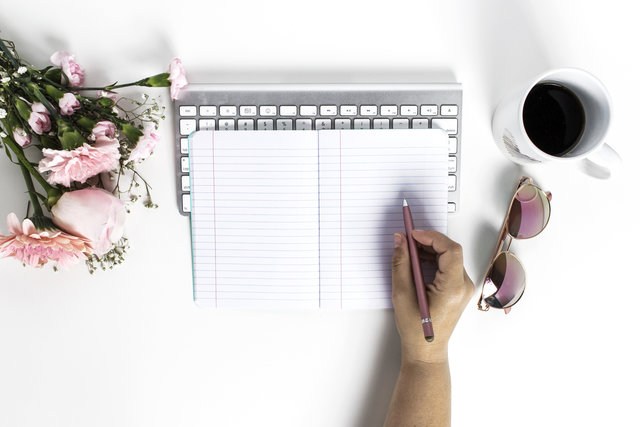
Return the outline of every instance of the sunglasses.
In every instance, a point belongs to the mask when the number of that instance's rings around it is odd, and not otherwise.
[[[483,281],[481,294],[478,304],[478,310],[488,311],[490,307],[501,309],[507,314],[523,295],[526,284],[525,270],[521,262],[509,249],[513,239],[528,239],[536,236],[543,231],[549,221],[551,193],[544,191],[532,183],[534,179],[527,177],[522,177],[519,182],[506,215],[490,265]]]

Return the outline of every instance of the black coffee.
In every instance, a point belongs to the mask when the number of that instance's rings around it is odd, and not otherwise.
[[[533,87],[525,100],[523,111],[523,121],[525,129],[529,138],[541,151],[554,156],[561,156],[571,151],[578,143],[585,126],[585,113],[582,104],[575,94],[564,86],[553,83],[540,83]]]

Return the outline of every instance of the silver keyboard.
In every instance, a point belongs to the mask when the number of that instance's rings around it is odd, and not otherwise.
[[[448,209],[451,214],[459,210],[460,190],[462,95],[462,86],[458,83],[374,84],[191,84],[183,91],[179,100],[175,102],[176,156],[176,167],[179,211],[188,216],[190,212],[188,137],[193,131],[202,130],[232,131],[255,130],[386,129],[429,128],[441,128],[449,134],[449,196]]]

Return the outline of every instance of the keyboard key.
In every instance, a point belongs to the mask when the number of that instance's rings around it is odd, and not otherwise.
[[[259,119],[257,122],[257,130],[273,130],[273,123],[274,125],[273,119]]]
[[[179,123],[180,130],[180,134],[183,135],[188,135],[195,131],[196,131],[196,120],[194,119],[181,119]]]
[[[455,202],[448,202],[448,213],[452,213],[456,212],[457,209],[456,204]]]
[[[398,113],[398,107],[395,105],[382,105],[381,108],[381,115],[386,116],[396,116]]]
[[[331,129],[331,119],[316,119],[315,122],[315,129],[318,130]]]
[[[448,134],[457,134],[457,119],[432,119],[432,128],[437,128],[445,130]]]
[[[180,138],[180,150],[181,154],[188,154],[188,138]]]
[[[455,156],[452,156],[448,157],[448,172],[451,173],[455,173],[457,170],[457,159]]]
[[[192,212],[191,211],[191,205],[190,194],[183,194],[182,197],[182,211],[186,213]]]
[[[215,130],[216,120],[214,119],[200,119],[199,122],[199,130]]]
[[[351,129],[351,119],[335,119],[335,129]]]
[[[208,117],[215,116],[217,112],[217,107],[215,106],[200,106],[199,110],[200,112],[200,116]]]
[[[179,108],[179,112],[180,116],[195,116],[196,114],[196,106],[180,106]]]
[[[189,157],[184,157],[184,156],[180,158],[181,162],[181,171],[184,173],[189,173]]]
[[[280,106],[280,115],[283,116],[296,116],[297,114],[297,107],[294,105],[282,105],[284,106]]]
[[[444,116],[456,116],[458,113],[458,106],[456,105],[442,105],[441,108],[441,115]]]
[[[388,119],[374,119],[373,124],[373,128],[376,129],[389,129],[390,125],[390,120]]]
[[[408,129],[409,127],[409,120],[407,119],[393,119],[393,129]]]
[[[337,106],[335,105],[321,105],[320,108],[320,115],[323,116],[333,116],[337,115]]]
[[[418,114],[418,107],[415,105],[402,105],[400,109],[402,117],[403,116],[414,116]]]
[[[437,111],[438,111],[437,105],[421,105],[420,110],[420,114],[423,116],[433,116],[437,115]]]
[[[312,120],[310,119],[296,119],[295,123],[296,129],[297,130],[312,130]]]
[[[448,175],[448,191],[451,192],[456,190],[457,179],[456,175]]]
[[[254,120],[252,119],[239,119],[238,122],[238,130],[254,130]]]
[[[218,130],[223,131],[230,131],[235,129],[235,123],[234,119],[219,119],[218,124]]]
[[[453,154],[457,153],[458,149],[457,144],[457,138],[455,137],[449,137],[448,144],[448,150],[449,154]]]
[[[256,116],[257,114],[257,107],[255,106],[240,106],[240,116]]]
[[[185,176],[181,176],[181,185],[182,191],[190,191],[190,179],[189,175],[183,175]]]
[[[227,117],[232,117],[237,115],[237,107],[235,106],[220,106],[220,116]]]
[[[370,119],[355,119],[354,122],[354,129],[370,129]]]
[[[415,129],[428,129],[428,119],[412,119],[412,128]]]
[[[275,116],[277,113],[277,107],[274,105],[270,105],[266,106],[260,106],[260,115],[263,116]]]
[[[357,115],[358,109],[356,105],[343,105],[341,106],[340,107],[340,115],[344,116]]]
[[[379,108],[375,105],[362,105],[360,108],[360,114],[364,116],[373,116],[377,115],[378,109]]]
[[[293,120],[291,119],[277,119],[276,124],[276,129],[279,130],[293,130]]]
[[[316,116],[318,108],[314,105],[303,105],[301,106],[300,107],[300,115],[303,116]]]

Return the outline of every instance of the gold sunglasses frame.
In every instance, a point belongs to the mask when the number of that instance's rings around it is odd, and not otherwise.
[[[508,224],[509,218],[514,202],[519,191],[527,185],[531,185],[546,195],[550,203],[552,197],[551,193],[543,190],[535,184],[532,178],[524,176],[519,181],[510,203],[500,231],[497,243],[491,261],[482,281],[480,296],[477,305],[479,311],[487,311],[492,307],[484,301],[484,288],[491,270],[498,257],[503,254],[508,254],[514,257],[520,264],[525,274],[523,286],[523,290],[517,300],[503,308],[507,315],[511,309],[521,298],[526,288],[526,272],[522,263],[516,255],[510,251],[510,246],[515,238],[508,232]],[[544,225],[540,231],[534,235],[517,239],[522,240],[530,239],[540,234],[546,227],[550,218],[551,212],[551,205],[549,202],[549,215]],[[508,240],[506,248],[502,249],[507,241]]]

